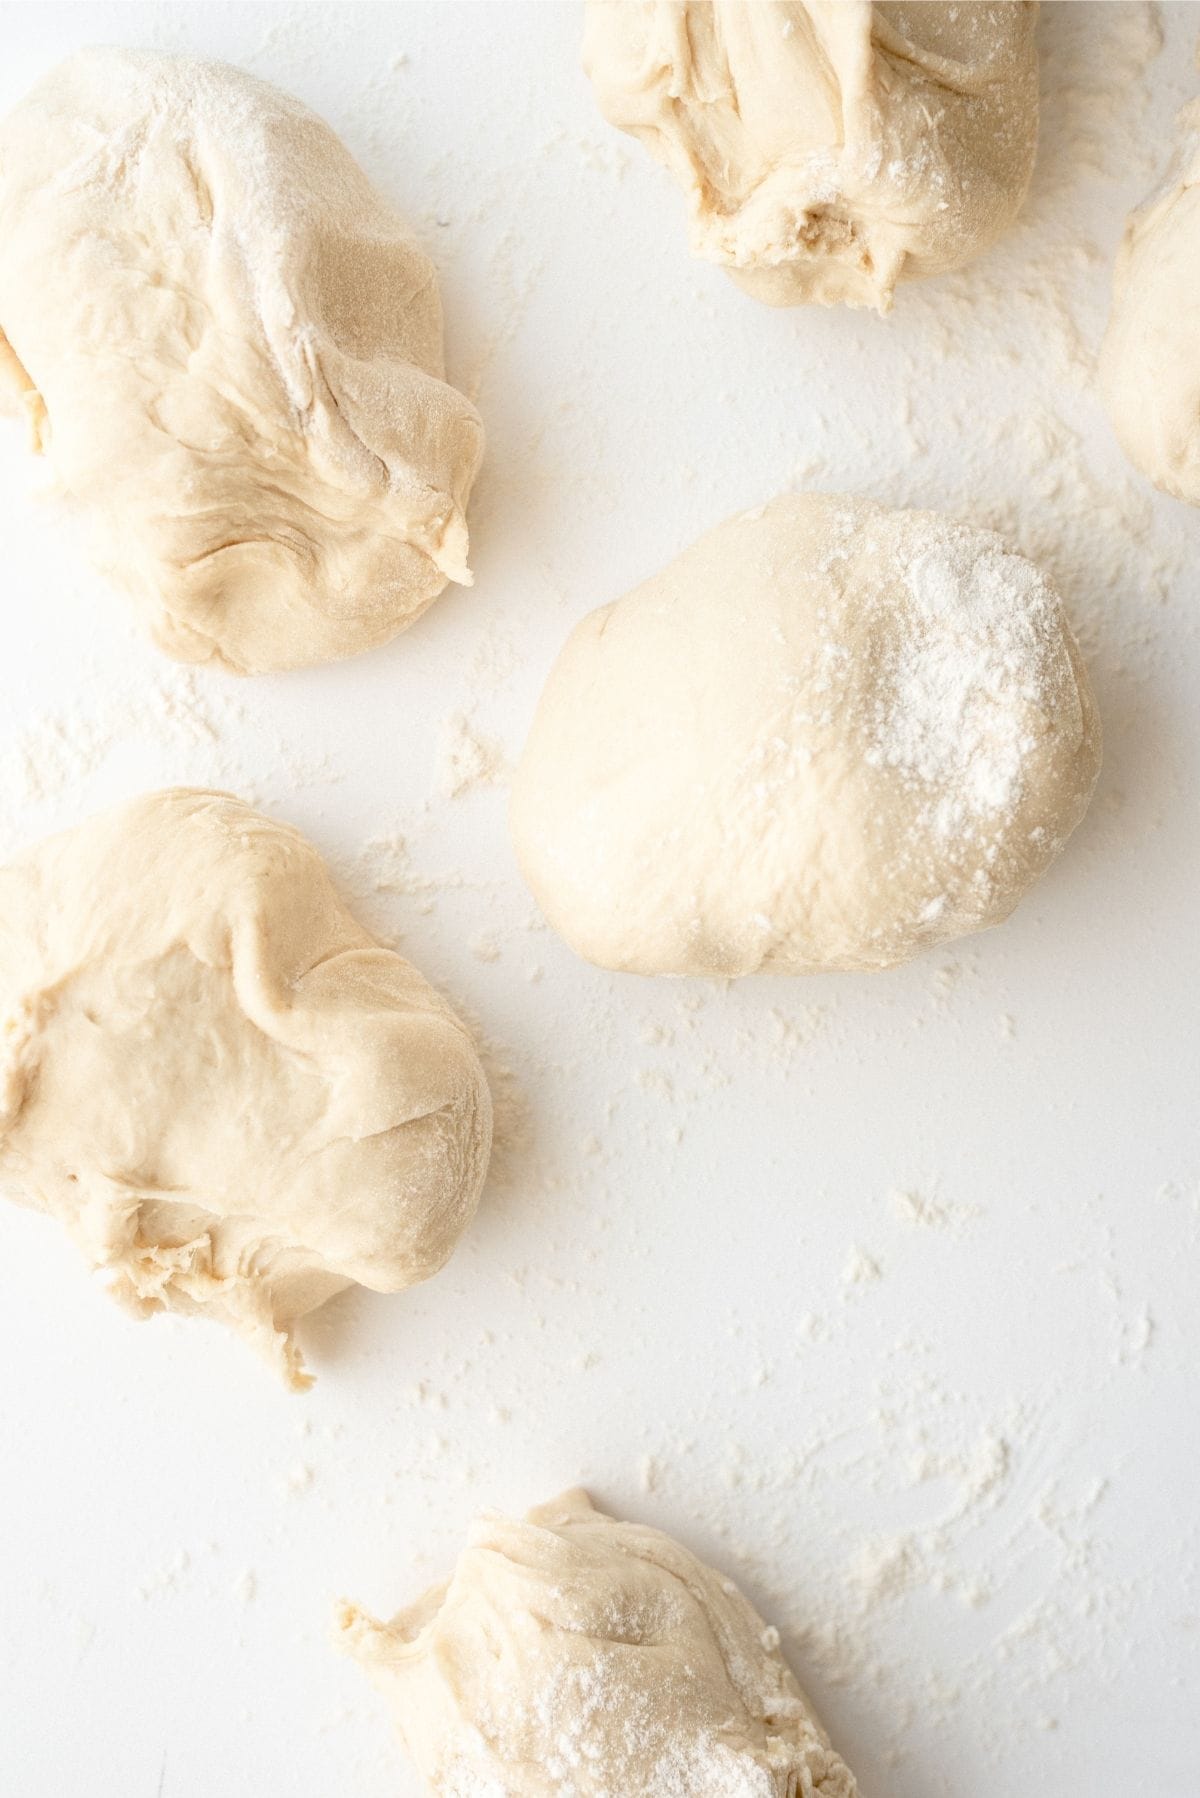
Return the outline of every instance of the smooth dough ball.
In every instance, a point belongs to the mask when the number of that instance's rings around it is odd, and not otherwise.
[[[231,67],[155,53],[102,49],[80,52],[49,74],[0,126],[0,385],[27,410],[35,445],[51,457],[61,487],[91,513],[98,559],[131,594],[156,641],[171,655],[246,672],[288,668],[353,654],[391,638],[418,618],[450,580],[468,582],[465,507],[482,451],[482,427],[473,406],[444,380],[441,308],[434,269],[328,127],[299,102]]]
[[[944,272],[971,260],[1013,221],[1024,199],[1034,163],[1038,122],[1037,6],[1020,1],[873,5],[847,0],[589,0],[584,59],[605,118],[638,138],[672,171],[687,196],[693,254],[722,265],[754,297],[775,305],[844,303],[887,311],[898,279]]]
[[[1113,306],[1100,360],[1101,389],[1113,427],[1130,461],[1160,489],[1193,505],[1200,505],[1200,337],[1196,317],[1196,297],[1200,290],[1200,101],[1195,101],[1180,115],[1180,140],[1171,169],[1157,194],[1129,218],[1116,263]]]
[[[1100,767],[1100,730],[1086,673],[1058,599],[1038,570],[992,534],[924,512],[893,511],[856,497],[789,495],[721,524],[653,579],[579,623],[549,677],[514,784],[511,822],[520,865],[547,919],[577,952],[604,967],[650,974],[715,975],[886,969],[929,945],[1001,922],[1052,860],[1084,814]]]
[[[451,1798],[503,1793],[505,1798],[660,1798],[677,1793],[709,1798],[856,1798],[856,1784],[779,1653],[778,1638],[733,1585],[663,1533],[600,1514],[582,1491],[573,1491],[517,1520],[490,1514],[475,1523],[452,1578],[384,1625],[347,1606],[340,1618],[343,1640],[390,1702],[397,1729],[431,1792]]]
[[[348,914],[317,851],[301,836],[226,795],[182,789],[150,794],[45,842],[0,871],[0,1180],[12,1195],[61,1219],[119,1299],[140,1316],[159,1310],[206,1313],[234,1326],[274,1360],[294,1388],[309,1384],[291,1334],[295,1320],[350,1284],[394,1292],[428,1277],[445,1262],[476,1206],[491,1146],[491,1102],[480,1062],[464,1025],[405,959],[382,946]]]

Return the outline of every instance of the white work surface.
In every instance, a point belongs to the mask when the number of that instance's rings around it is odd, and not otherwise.
[[[471,515],[475,589],[452,589],[408,635],[355,663],[251,682],[176,669],[137,636],[125,601],[93,574],[15,426],[0,426],[0,852],[146,787],[179,782],[230,787],[312,834],[360,908],[478,1023],[496,1088],[502,1142],[478,1218],[444,1274],[407,1296],[346,1295],[302,1333],[316,1390],[291,1398],[238,1339],[200,1321],[131,1321],[109,1302],[56,1225],[7,1205],[0,1224],[0,1790],[17,1798],[384,1798],[418,1790],[373,1691],[329,1640],[338,1595],[387,1615],[448,1568],[475,1508],[522,1509],[580,1481],[608,1508],[663,1527],[738,1577],[769,1618],[870,1798],[1082,1798],[1101,1791],[1192,1798],[1200,1791],[1199,1308],[1200,517],[1153,493],[1121,458],[1094,393],[1093,370],[1123,218],[1164,166],[1174,110],[1195,88],[1200,7],[1165,7],[1163,52],[1144,6],[1047,6],[1040,161],[1022,224],[962,275],[900,292],[893,316],[762,308],[687,254],[682,201],[665,173],[599,118],[579,67],[576,5],[0,5],[0,106],[75,47],[102,40],[228,57],[318,108],[417,230],[441,271],[451,376],[478,397],[490,445]],[[1105,767],[1093,809],[1066,854],[1008,924],[887,975],[716,985],[615,977],[579,962],[540,923],[515,868],[488,748],[516,757],[543,679],[568,629],[735,510],[798,485],[853,489],[997,522],[1057,578],[1090,662],[1106,730]]]

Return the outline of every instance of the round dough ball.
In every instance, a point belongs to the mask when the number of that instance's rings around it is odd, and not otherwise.
[[[43,843],[0,871],[0,1179],[10,1194],[61,1219],[119,1300],[140,1315],[162,1310],[213,1315],[249,1337],[297,1388],[309,1384],[291,1335],[294,1321],[352,1283],[390,1293],[427,1278],[445,1262],[475,1208],[489,1157],[492,1106],[479,1058],[463,1025],[411,965],[373,939],[347,912],[317,851],[301,836],[226,795],[182,789],[151,794]]]
[[[778,1651],[778,1640],[732,1583],[657,1530],[612,1520],[593,1508],[585,1492],[573,1491],[531,1512],[524,1522],[489,1514],[475,1524],[452,1578],[384,1625],[347,1606],[340,1617],[344,1642],[389,1701],[397,1729],[430,1791],[454,1798],[494,1793],[519,1798],[659,1798],[675,1792],[710,1798],[856,1798],[857,1786]]]
[[[156,641],[172,656],[247,672],[289,668],[353,654],[406,629],[451,580],[468,582],[465,507],[482,451],[482,427],[473,406],[444,380],[441,307],[434,269],[328,127],[298,102],[232,67],[146,52],[103,49],[80,52],[47,76],[0,126],[0,388],[22,403],[63,488],[91,513],[97,558],[131,594]]]
[[[1196,322],[1196,296],[1200,289],[1200,99],[1181,113],[1179,145],[1169,174],[1156,195],[1128,219],[1115,270],[1114,301],[1100,360],[1101,389],[1113,428],[1130,461],[1160,489],[1192,505],[1200,505],[1200,336]]]
[[[1035,157],[1038,113],[1036,5],[1018,1],[871,5],[849,0],[589,0],[584,59],[605,118],[638,138],[672,171],[687,196],[693,254],[723,265],[748,293],[775,306],[811,302],[889,309],[897,280],[955,269],[975,256],[1014,220],[1027,190]]]
[[[634,592],[582,620],[547,682],[513,788],[512,825],[520,865],[547,919],[578,953],[605,967],[650,974],[715,975],[889,968],[929,945],[1000,922],[1053,859],[1084,814],[1100,767],[1100,730],[1086,674],[1058,599],[1037,569],[992,534],[924,512],[893,511],[855,497],[787,496],[724,523]]]

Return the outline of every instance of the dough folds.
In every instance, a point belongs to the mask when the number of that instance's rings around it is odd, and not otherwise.
[[[1085,812],[1100,766],[1100,730],[1087,676],[1058,599],[1038,570],[992,534],[924,512],[893,511],[854,496],[788,495],[724,523],[632,593],[582,619],[546,683],[514,783],[510,818],[520,866],[547,920],[578,953],[605,967],[647,974],[713,975],[886,969],[930,945],[1001,922],[1056,855]]]
[[[585,1493],[575,1490],[531,1512],[524,1522],[488,1514],[475,1524],[452,1578],[384,1625],[347,1606],[341,1616],[342,1639],[392,1705],[395,1723],[430,1792],[446,1798],[669,1798],[855,1798],[857,1786],[779,1653],[778,1639],[733,1585],[657,1530],[615,1521],[594,1509]]]
[[[429,1277],[446,1261],[475,1207],[489,1156],[492,1111],[485,1076],[464,1026],[416,971],[354,922],[334,888],[322,858],[303,837],[226,795],[183,789],[150,794],[42,843],[0,871],[0,1179],[10,1194],[61,1219],[119,1300],[141,1316],[160,1310],[204,1313],[232,1325],[274,1361],[294,1388],[309,1384],[291,1335],[294,1321],[352,1283],[392,1292]]]
[[[473,406],[444,380],[441,308],[434,269],[331,130],[299,102],[231,67],[141,51],[88,49],[53,70],[0,125],[0,389],[27,413],[35,446],[51,457],[61,487],[91,514],[97,558],[130,593],[154,638],[171,656],[246,672],[288,668],[354,654],[403,631],[452,580],[468,582],[465,507],[482,451],[482,427]]]
[[[1159,191],[1128,219],[1116,266],[1113,306],[1100,360],[1101,389],[1114,430],[1130,461],[1161,490],[1190,504],[1200,506],[1200,335],[1196,320],[1196,298],[1200,291],[1200,103],[1197,99],[1180,114],[1180,140],[1171,168]]]
[[[897,280],[952,270],[974,257],[1014,220],[1028,188],[1036,147],[1038,104],[1035,5],[1017,1],[873,5],[847,0],[589,0],[583,58],[605,118],[641,140],[674,174],[687,198],[693,254],[721,264],[746,291],[769,304],[834,303],[889,309]]]

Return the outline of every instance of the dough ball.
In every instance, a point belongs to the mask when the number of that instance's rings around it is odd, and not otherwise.
[[[1018,1],[867,5],[857,0],[589,0],[584,59],[605,118],[638,138],[672,171],[687,196],[693,254],[720,264],[753,296],[776,306],[812,302],[889,309],[897,280],[955,269],[979,253],[1013,221],[1026,194],[1035,156],[1038,112],[1036,5]]]
[[[294,1388],[309,1384],[291,1336],[294,1321],[352,1283],[392,1292],[429,1277],[445,1262],[475,1208],[489,1156],[492,1110],[483,1071],[465,1028],[421,976],[353,920],[334,888],[323,860],[304,838],[227,795],[182,789],[151,794],[43,843],[0,871],[0,1179],[11,1194],[62,1219],[118,1299],[142,1316],[158,1310],[207,1313],[235,1327],[275,1361]]]
[[[92,514],[98,558],[130,592],[155,639],[172,656],[247,672],[288,668],[354,654],[403,631],[452,580],[468,582],[465,506],[481,455],[482,427],[473,406],[444,380],[441,308],[434,269],[328,127],[298,102],[232,67],[154,53],[104,49],[78,53],[45,78],[0,126],[0,386],[29,413],[35,445],[51,457],[61,486]]]
[[[452,1798],[495,1793],[515,1798],[657,1798],[675,1792],[715,1798],[855,1798],[857,1787],[779,1653],[777,1637],[730,1582],[657,1530],[613,1520],[594,1509],[585,1493],[576,1490],[531,1512],[524,1522],[489,1514],[475,1524],[452,1578],[384,1625],[347,1606],[341,1617],[343,1640],[391,1703],[396,1726],[430,1791]]]
[[[1200,505],[1200,335],[1196,320],[1196,296],[1200,289],[1200,99],[1180,114],[1180,142],[1169,174],[1157,194],[1129,218],[1116,264],[1113,306],[1100,360],[1101,389],[1113,427],[1130,461],[1160,489],[1193,505]]]
[[[576,951],[604,967],[650,974],[711,975],[882,969],[904,961],[925,946],[999,923],[1052,860],[1083,815],[1100,768],[1100,731],[1088,680],[1058,599],[1037,569],[994,535],[926,512],[893,511],[858,498],[790,495],[724,523],[632,593],[582,620],[547,681],[513,789],[512,826],[520,864],[547,919]]]

